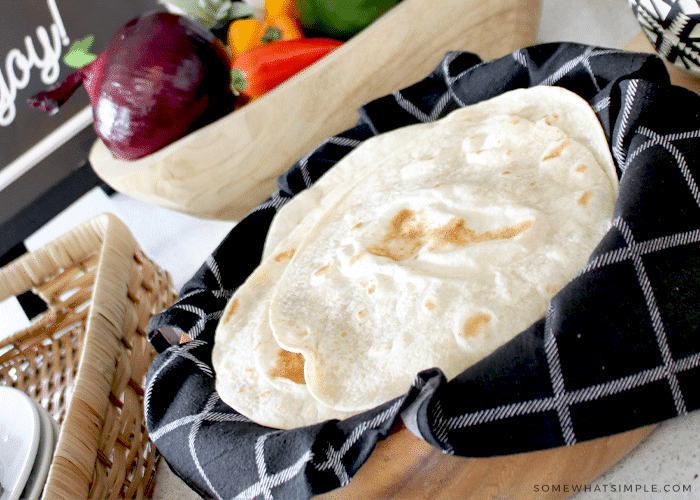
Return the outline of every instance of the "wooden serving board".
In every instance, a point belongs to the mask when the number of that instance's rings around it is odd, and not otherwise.
[[[154,204],[200,217],[237,221],[276,190],[276,178],[296,161],[329,137],[354,126],[359,117],[357,110],[362,104],[405,87],[426,77],[450,50],[472,51],[486,61],[535,43],[541,8],[540,0],[404,0],[373,24],[332,53],[261,98],[155,153],[136,161],[116,160],[100,140],[95,143],[89,157],[95,172],[115,190]]]
[[[573,495],[573,489],[590,483],[623,458],[654,430],[654,425],[565,447],[521,454],[486,458],[468,458],[445,455],[414,435],[400,424],[391,435],[379,443],[370,457],[346,486],[316,497],[312,500],[563,500]]]

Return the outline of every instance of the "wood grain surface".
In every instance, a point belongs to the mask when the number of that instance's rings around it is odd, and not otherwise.
[[[121,161],[114,158],[99,140],[93,146],[89,159],[96,173],[116,190],[145,201],[199,217],[237,221],[276,190],[276,178],[300,158],[329,137],[353,126],[359,117],[356,110],[364,103],[405,87],[426,77],[451,49],[475,52],[487,61],[535,43],[541,8],[540,0],[404,0],[369,27],[335,51],[261,98],[157,152],[137,161]]]
[[[573,495],[575,488],[580,488],[597,478],[625,456],[654,430],[654,425],[565,447],[514,455],[484,458],[468,458],[445,455],[415,436],[400,424],[388,438],[380,442],[368,460],[346,486],[313,498],[317,500],[506,500],[563,500]]]

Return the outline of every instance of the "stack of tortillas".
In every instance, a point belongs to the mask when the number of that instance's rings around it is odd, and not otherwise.
[[[226,403],[261,425],[287,429],[359,413],[407,392],[419,371],[438,366],[450,380],[544,316],[550,299],[577,274],[611,225],[617,186],[615,169],[602,128],[589,104],[570,91],[554,87],[537,87],[509,92],[488,101],[458,109],[439,121],[402,128],[368,140],[329,170],[315,185],[295,197],[278,214],[270,230],[262,263],[232,297],[217,328],[213,357],[218,392]]]

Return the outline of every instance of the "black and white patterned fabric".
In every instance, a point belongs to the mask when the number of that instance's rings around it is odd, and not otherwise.
[[[173,470],[203,496],[224,499],[303,499],[345,485],[399,418],[430,444],[449,454],[476,457],[517,453],[568,445],[624,431],[685,414],[700,407],[700,120],[700,96],[671,84],[660,58],[563,42],[525,48],[500,59],[484,62],[471,53],[450,52],[432,74],[412,86],[362,106],[356,127],[329,139],[294,165],[279,180],[279,190],[238,224],[182,290],[177,303],[151,320],[148,334],[159,353],[148,374],[145,410],[149,434]],[[547,315],[487,358],[448,382],[438,368],[419,373],[411,390],[403,396],[353,418],[285,431],[258,426],[223,403],[215,390],[211,353],[216,324],[229,297],[259,263],[264,241],[272,217],[286,201],[315,182],[328,168],[368,137],[412,123],[436,120],[457,108],[492,97],[513,88],[556,84],[583,96],[595,110],[606,133],[621,181],[612,227],[578,275],[551,300]]]

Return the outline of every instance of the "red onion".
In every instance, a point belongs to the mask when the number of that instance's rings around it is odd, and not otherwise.
[[[92,62],[70,75],[60,84],[29,99],[29,105],[54,114],[81,84],[88,92],[93,110],[95,131],[115,157],[130,160],[138,159],[162,148],[194,130],[214,121],[233,110],[235,98],[230,86],[230,60],[224,46],[211,32],[187,17],[163,12],[145,14],[127,23],[113,36],[105,50]]]

